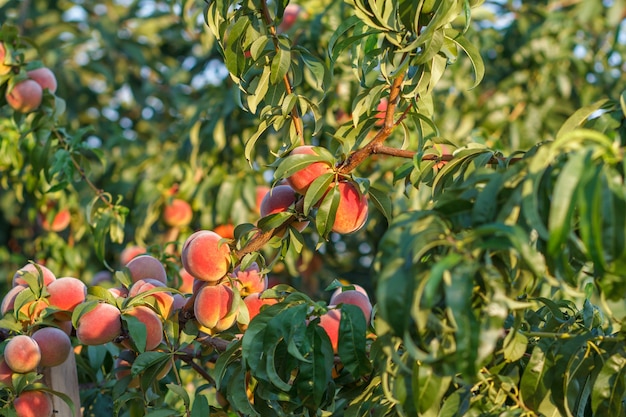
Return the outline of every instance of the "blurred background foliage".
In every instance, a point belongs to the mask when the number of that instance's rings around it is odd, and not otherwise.
[[[57,151],[46,154],[31,142],[13,140],[21,134],[4,99],[0,98],[1,141],[0,170],[0,269],[7,279],[29,259],[45,262],[59,275],[77,275],[87,282],[106,265],[94,254],[96,245],[86,217],[96,194],[67,155],[73,155],[88,179],[122,208],[117,223],[124,233],[101,249],[107,263],[118,269],[121,249],[134,244],[152,248],[154,253],[163,253],[170,236],[159,215],[172,187],[194,207],[194,221],[182,237],[197,229],[256,221],[255,187],[272,183],[270,168],[284,143],[284,132],[271,130],[257,146],[250,164],[244,157],[244,143],[257,129],[258,117],[242,108],[241,93],[227,73],[215,41],[204,21],[204,4],[199,1],[4,1],[0,1],[0,18],[5,36],[12,24],[28,42],[21,45],[25,64],[36,62],[52,68],[59,82],[57,96],[65,101],[65,112],[59,113],[56,125],[37,128],[46,131],[63,130],[71,141],[63,148],[53,134],[39,136]],[[550,139],[573,111],[603,98],[619,99],[619,87],[626,84],[624,1],[561,1],[487,1],[475,10],[466,37],[481,50],[486,69],[482,83],[475,88],[471,62],[462,54],[446,71],[433,94],[432,118],[439,130],[427,136],[435,142],[449,141],[454,147],[477,141],[508,155]],[[330,236],[334,244],[321,247],[323,258],[313,252],[316,236],[304,235],[308,244],[300,260],[287,259],[286,268],[274,270],[279,281],[286,281],[316,296],[335,277],[372,288],[371,264],[387,220],[373,209],[367,228],[352,236]],[[324,94],[304,81],[295,87],[318,105],[324,125],[316,136],[312,119],[304,117],[305,141],[338,149],[333,135],[350,114],[352,105],[360,90],[347,52],[335,61],[332,83]],[[288,33],[293,41],[324,60],[331,34],[353,12],[344,2],[311,0],[303,3],[304,12]],[[394,184],[388,172],[399,165],[395,158],[378,157],[358,168],[358,173],[397,196],[408,193],[418,197],[395,204],[396,213],[425,205],[431,195],[427,187],[406,190],[401,182]],[[58,233],[44,231],[37,222],[37,212],[52,199],[72,211],[71,227]],[[388,142],[416,146],[418,142],[398,131]],[[56,175],[43,175],[36,158],[46,158]],[[63,181],[69,181],[72,187],[45,192]]]

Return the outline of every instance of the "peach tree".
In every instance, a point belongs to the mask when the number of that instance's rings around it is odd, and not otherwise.
[[[0,397],[3,415],[50,416],[62,402],[71,412],[97,416],[199,416],[210,415],[283,416],[622,415],[626,407],[625,278],[626,245],[624,148],[626,121],[624,8],[621,2],[524,4],[467,0],[312,0],[307,2],[214,0],[203,2],[88,1],[55,3],[0,1],[0,269],[6,278],[1,309]],[[61,392],[42,376],[71,359],[76,362],[77,392]]]

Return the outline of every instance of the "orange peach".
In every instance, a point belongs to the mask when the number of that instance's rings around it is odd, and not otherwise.
[[[339,330],[340,324],[341,314],[340,310],[333,309],[326,312],[326,313],[320,316],[320,321],[319,325],[323,328],[329,337],[334,352],[337,353],[338,351]]]
[[[30,323],[34,323],[40,316],[43,311],[48,307],[48,303],[43,299],[37,299],[26,303],[19,309],[18,316],[18,320]]]
[[[67,359],[72,347],[71,341],[68,335],[61,329],[53,327],[44,327],[39,329],[32,334],[32,337],[39,347],[41,354],[41,358],[40,365],[46,367],[52,367],[62,364]]]
[[[234,231],[235,227],[232,223],[228,223],[226,224],[216,225],[213,231],[222,237],[228,239],[234,239]]]
[[[273,214],[288,211],[291,206],[297,201],[297,194],[291,186],[287,185],[278,185],[269,191],[262,200],[260,208],[260,215],[263,217]],[[303,222],[297,222],[291,223],[295,228],[300,231],[304,230],[309,223],[307,220]]]
[[[37,109],[42,104],[43,91],[40,85],[35,80],[27,79],[14,85],[10,92],[7,93],[5,97],[9,105],[18,112],[27,113],[31,112]]]
[[[57,307],[61,311],[55,314],[55,318],[62,320],[70,320],[75,307],[85,301],[87,293],[87,287],[81,280],[71,277],[63,277],[54,281],[47,286],[49,294],[48,299],[50,306]]]
[[[233,290],[229,287],[223,284],[219,284],[214,286],[208,285],[204,285],[197,294],[194,304],[194,314],[197,321],[203,326],[207,328],[218,332],[228,329],[233,325],[237,315],[232,311],[235,300]]]
[[[190,293],[193,291],[193,287],[195,278],[188,272],[182,267],[179,272],[180,278],[180,282],[178,286],[178,290],[184,293]]]
[[[110,304],[100,303],[93,309],[81,316],[78,322],[76,330],[76,335],[80,343],[86,345],[101,345],[110,342],[116,338],[121,334],[121,313],[118,308]]]
[[[330,305],[349,304],[354,305],[360,308],[363,313],[367,323],[369,323],[371,316],[372,306],[370,301],[367,295],[355,289],[356,290],[346,290],[333,295],[330,300]]]
[[[253,262],[249,267],[242,272],[238,265],[230,275],[241,296],[244,297],[252,293],[256,293],[261,292],[267,289],[268,281],[267,276],[260,273],[260,269],[257,263]]]
[[[202,230],[196,232],[189,236],[183,245],[181,259],[183,266],[191,275],[200,280],[211,282],[216,282],[225,276],[230,265],[230,247],[225,242],[221,242],[222,236],[212,231],[206,230]]]
[[[129,269],[132,281],[136,282],[142,279],[148,278],[157,280],[167,285],[167,276],[165,268],[161,262],[156,258],[150,255],[140,255],[133,258],[126,266]]]
[[[146,249],[144,247],[133,245],[131,245],[122,250],[120,257],[120,265],[127,265],[131,260],[137,256],[142,255],[146,253]]]
[[[170,291],[164,291],[160,292],[156,292],[146,297],[147,301],[155,300],[162,315],[165,317],[169,316],[173,302],[173,298]],[[157,280],[145,278],[136,282],[130,287],[128,295],[130,298],[153,289],[161,287],[165,287],[165,284]]]
[[[34,70],[28,71],[27,74],[29,78],[35,81],[40,85],[43,90],[47,89],[53,94],[57,91],[57,81],[55,75],[49,68],[43,67]]]
[[[2,42],[0,42],[0,75],[5,75],[9,73],[11,71],[12,67],[11,65],[7,65],[5,64],[5,60],[7,53],[6,48]]]
[[[193,217],[193,211],[191,205],[186,201],[178,198],[174,198],[169,202],[165,204],[162,215],[165,224],[172,227],[183,227],[189,225]]]
[[[249,316],[250,321],[257,315],[258,315],[264,305],[273,305],[279,302],[274,298],[261,298],[261,293],[257,293],[248,294],[243,300],[248,310]]]
[[[27,335],[16,335],[9,340],[5,347],[4,354],[4,360],[11,370],[18,373],[28,373],[36,370],[40,363],[41,359],[41,351],[36,341],[31,337]]]
[[[14,275],[13,280],[13,286],[20,285],[27,285],[26,281],[22,277],[24,274],[29,272],[37,276],[39,275],[38,267],[40,269],[43,277],[43,284],[47,286],[53,281],[56,280],[55,274],[46,267],[40,264],[36,264],[28,263],[17,271]]]
[[[146,306],[141,305],[139,306],[134,306],[123,314],[134,317],[144,324],[146,332],[145,350],[153,350],[157,348],[163,339],[163,324],[158,314],[150,308]],[[130,334],[132,340],[134,335]]]
[[[322,174],[329,173],[333,171],[332,167],[328,164],[324,162],[314,162],[304,168],[292,174],[287,180],[290,186],[297,192],[301,194],[304,194],[312,182]],[[317,155],[314,146],[303,145],[295,148],[291,151],[290,155]]]
[[[333,224],[332,231],[337,233],[344,234],[352,233],[360,229],[366,222],[368,215],[368,204],[367,197],[360,192],[356,185],[351,182],[342,181],[335,184],[338,189],[339,195],[339,202],[336,213],[335,219]]]
[[[71,220],[71,212],[67,209],[61,209],[56,213],[52,219],[52,222],[50,222],[46,213],[39,212],[37,218],[38,222],[45,231],[58,232],[65,230],[70,224]]]
[[[21,392],[19,396],[16,397],[13,403],[17,417],[53,417],[53,404],[51,396],[43,391],[31,390]]]
[[[114,288],[109,288],[107,291],[117,298],[127,298],[129,293],[127,288],[122,287],[112,287]]]

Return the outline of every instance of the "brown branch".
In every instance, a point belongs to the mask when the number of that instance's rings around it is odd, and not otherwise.
[[[222,352],[226,351],[231,342],[231,341],[226,340],[208,335],[209,334],[205,334],[196,338],[197,341],[206,346],[211,347],[221,353]]]
[[[205,369],[195,362],[194,363],[194,358],[186,354],[177,354],[176,356],[189,365],[200,375],[206,380],[210,383],[215,384],[215,380],[211,377]]]

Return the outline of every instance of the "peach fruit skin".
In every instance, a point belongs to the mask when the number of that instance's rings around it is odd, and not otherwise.
[[[57,81],[55,75],[49,68],[43,67],[41,68],[35,69],[27,72],[28,77],[36,82],[40,85],[43,90],[47,89],[53,94],[57,91]]]
[[[51,417],[53,414],[53,404],[50,395],[42,391],[24,391],[14,400],[13,405],[15,409],[17,417]]]
[[[35,81],[31,79],[27,79],[16,84],[11,91],[5,96],[8,104],[16,111],[24,113],[28,113],[38,109],[42,102],[43,91],[40,85]]]
[[[145,350],[147,351],[157,349],[163,338],[163,325],[161,320],[155,311],[148,307],[139,305],[126,312],[125,314],[136,318],[146,326],[146,341]]]
[[[252,293],[263,292],[266,288],[267,290],[268,280],[267,276],[260,273],[260,269],[257,263],[253,262],[247,269],[241,271],[240,266],[237,266],[230,276],[234,281],[234,284],[239,291],[241,296],[244,297]]]
[[[289,207],[296,202],[297,198],[295,190],[290,185],[278,185],[269,191],[265,196],[261,202],[260,209],[260,215],[263,217],[273,214],[288,211]],[[309,223],[307,220],[303,222],[295,222],[291,224],[298,230],[301,231],[305,229]]]
[[[163,210],[163,220],[166,225],[173,227],[181,227],[189,225],[193,217],[193,211],[190,204],[186,201],[181,199],[174,199],[168,204],[166,204]]]
[[[17,335],[10,339],[5,348],[4,353],[4,359],[6,363],[14,372],[21,373],[27,373],[36,370],[40,363],[41,359],[41,351],[36,341],[28,335]]]
[[[230,264],[230,247],[225,243],[219,241],[223,238],[219,234],[208,230],[202,230],[194,233],[188,237],[183,246],[181,258],[183,266],[191,275],[200,280],[210,282],[217,282],[227,274]]]
[[[42,212],[39,217],[42,228],[47,231],[60,232],[66,229],[70,225],[71,221],[71,215],[70,211],[66,209],[61,209],[54,217],[52,223],[49,222],[46,216]]]
[[[51,270],[44,266],[39,264],[33,264],[29,263],[24,266],[18,270],[15,274],[13,278],[13,286],[22,285],[27,285],[26,281],[21,277],[21,272],[30,272],[36,275],[40,274],[37,269],[37,265],[40,268],[43,275],[43,282],[45,286],[49,285],[52,281],[56,280],[56,276]]]
[[[203,326],[209,329],[217,331],[222,331],[231,327],[234,322],[233,318],[236,318],[236,314],[230,314],[234,300],[234,294],[231,288],[225,285],[221,284],[213,286],[205,284],[201,287],[196,296],[194,303],[194,314],[197,321]]]
[[[41,358],[40,365],[46,367],[52,367],[62,364],[69,356],[72,346],[69,336],[61,329],[53,327],[43,327],[33,333],[32,337],[38,345],[41,352]]]
[[[332,167],[326,163],[322,162],[315,162],[292,174],[287,180],[290,186],[297,192],[301,194],[305,194],[307,189],[313,181],[321,175],[327,173],[332,172]],[[291,152],[290,155],[297,155],[301,154],[310,155],[316,155],[316,153],[313,146],[307,145],[295,147]]]
[[[58,308],[64,312],[55,313],[55,317],[61,320],[71,320],[71,314],[75,308],[77,306],[85,301],[87,293],[87,287],[81,280],[71,277],[62,277],[52,282],[47,286],[49,294],[48,300],[50,305]]]
[[[158,259],[150,255],[139,255],[129,261],[126,266],[130,271],[131,278],[134,283],[140,280],[150,278],[162,282],[163,284],[167,284],[167,274],[164,266]]]
[[[360,308],[363,313],[367,323],[369,323],[371,316],[372,306],[370,301],[367,295],[355,289],[356,290],[346,290],[333,295],[330,300],[329,304],[334,305],[345,304],[349,304],[354,305]]]
[[[104,303],[100,303],[92,310],[81,316],[76,329],[76,335],[80,343],[87,345],[101,345],[112,341],[121,334],[121,313],[118,308],[112,305]]]
[[[339,328],[340,326],[341,314],[340,310],[333,309],[328,311],[324,314],[320,316],[320,321],[319,325],[323,328],[329,337],[334,353],[338,353]]]
[[[337,185],[340,197],[332,230],[334,232],[342,234],[347,234],[355,232],[361,228],[365,223],[368,217],[368,206],[367,197],[361,193],[353,183],[349,182],[339,182]]]
[[[259,314],[261,309],[263,305],[273,305],[279,302],[274,298],[269,298],[261,299],[261,293],[252,293],[245,297],[243,300],[248,310],[249,315],[249,319],[252,320],[255,316]]]

